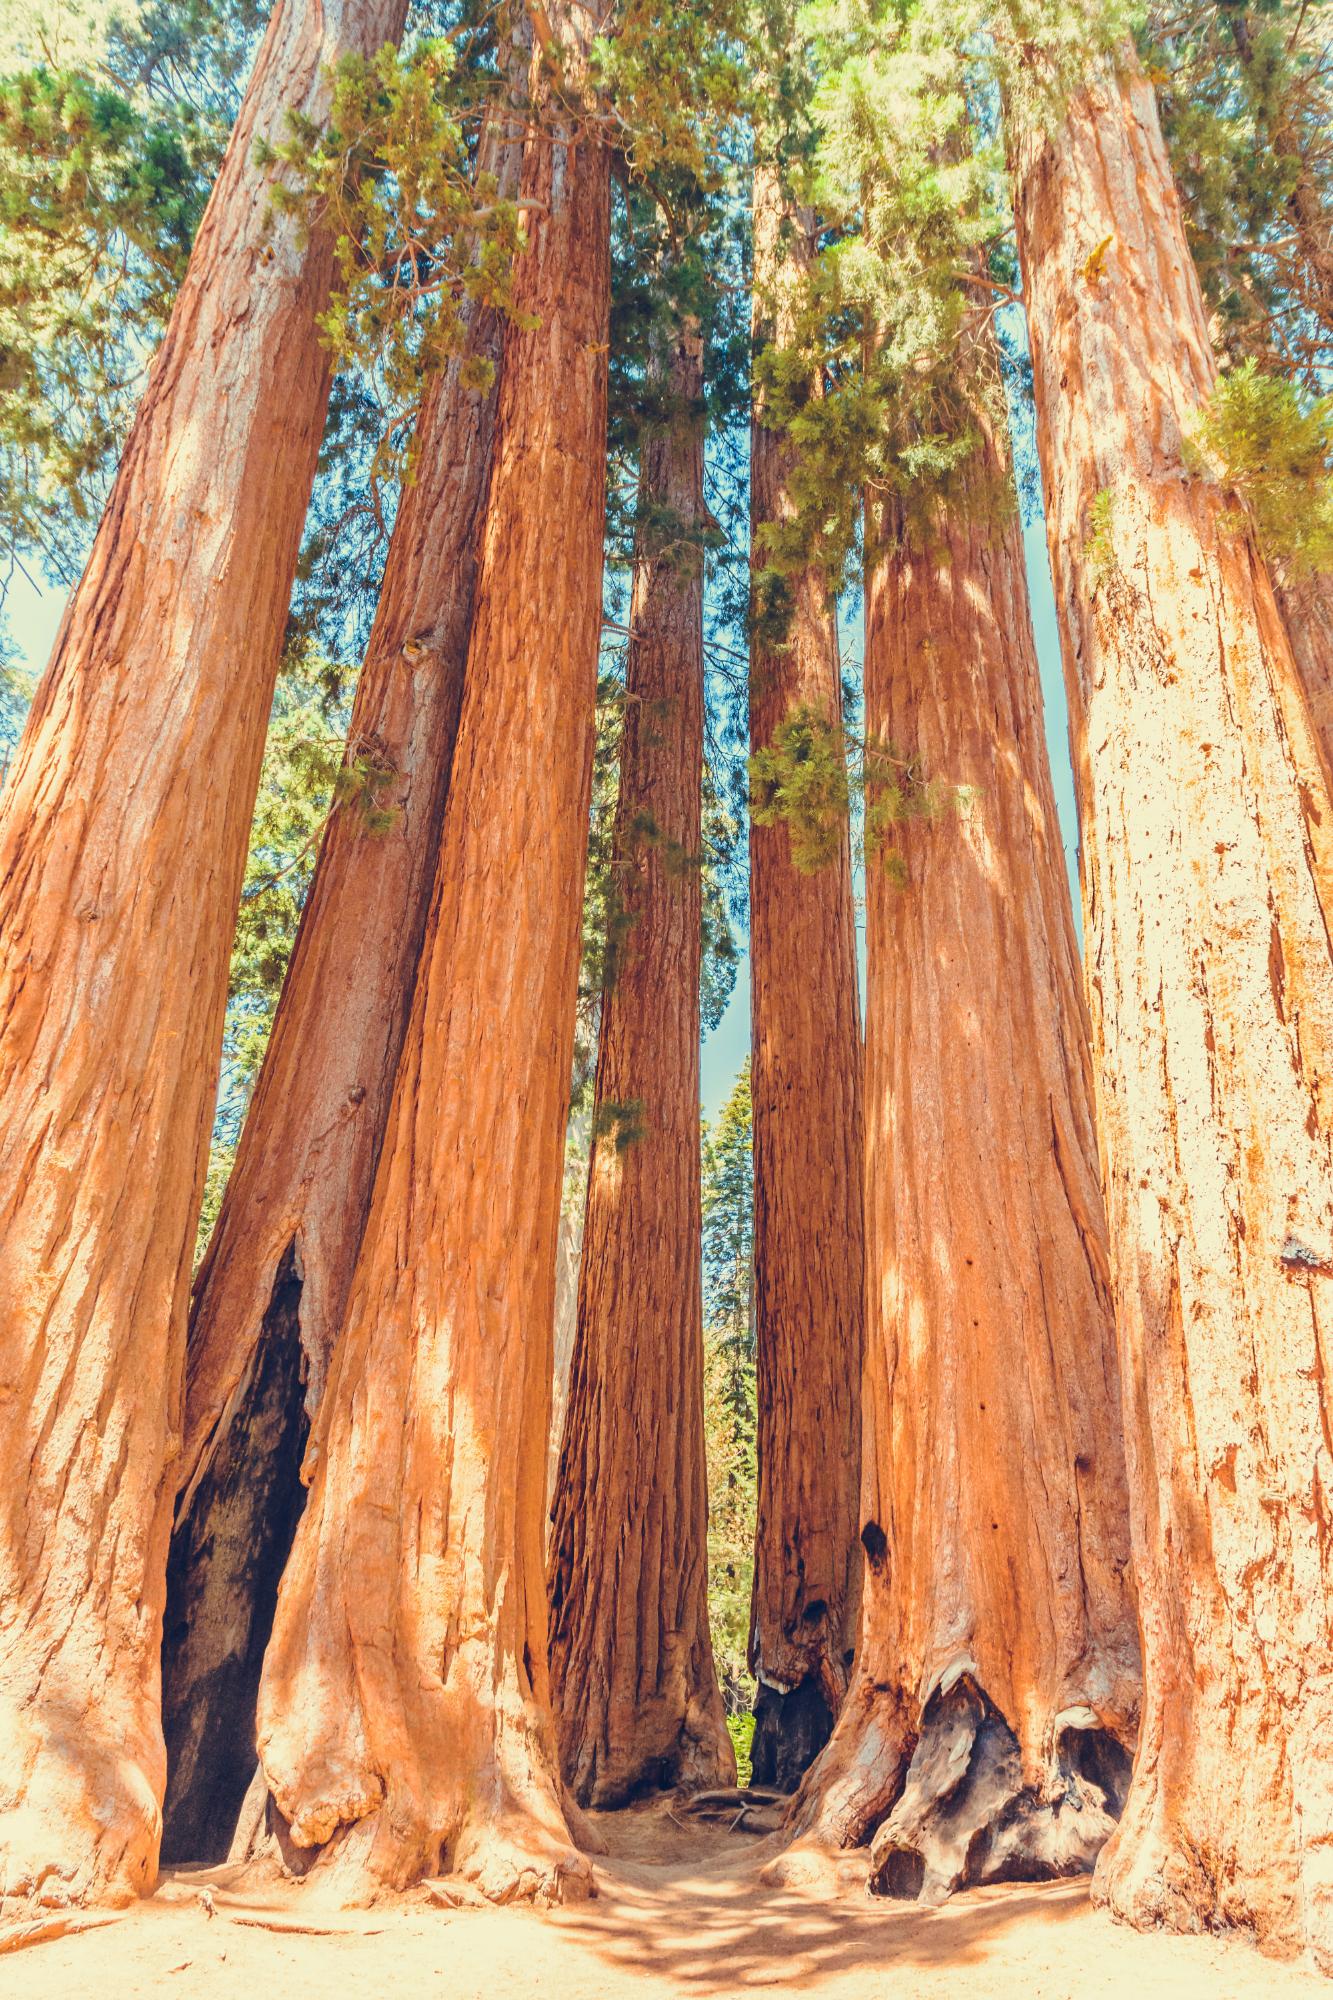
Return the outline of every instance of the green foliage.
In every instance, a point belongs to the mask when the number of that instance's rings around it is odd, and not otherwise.
[[[753,1272],[753,1185],[750,1074],[748,1058],[714,1125],[704,1127],[702,1192],[705,1347],[705,1430],[709,1501],[709,1612],[715,1660],[729,1715],[741,1718],[753,1707],[753,1682],[747,1664],[757,1483],[755,1362],[752,1308]]]
[[[319,325],[340,368],[357,368],[373,383],[384,426],[369,469],[371,482],[412,470],[412,430],[425,384],[463,344],[470,302],[511,310],[514,260],[522,242],[519,206],[498,198],[493,176],[473,176],[464,116],[475,107],[476,78],[458,78],[454,47],[447,40],[426,38],[404,53],[387,45],[369,60],[345,56],[333,74],[330,113],[322,126],[291,112],[289,136],[278,145],[257,148],[262,163],[282,170],[273,190],[274,207],[332,231],[340,280]],[[468,387],[488,387],[490,369],[479,360],[469,365]]]
[[[237,91],[259,24],[256,0],[37,2],[8,9],[0,35],[0,534],[11,557],[34,556],[49,577],[69,584],[79,572],[156,343],[166,323],[236,108]]]
[[[1118,567],[1113,535],[1114,515],[1114,495],[1110,489],[1102,488],[1094,495],[1088,507],[1088,531],[1083,550],[1084,559],[1095,587],[1107,584]]]
[[[1265,553],[1296,576],[1333,569],[1333,394],[1311,399],[1293,379],[1262,373],[1252,358],[1222,374],[1187,448],[1187,463],[1232,487],[1247,503]]]
[[[905,886],[908,878],[906,863],[894,840],[895,830],[909,823],[938,820],[948,814],[966,815],[978,797],[975,788],[955,785],[926,776],[918,759],[903,755],[889,742],[868,738],[863,748],[864,825],[863,838],[867,866],[877,865],[897,884]]]
[[[0,623],[0,788],[4,783],[24,726],[34,690],[33,678],[16,655]]]
[[[307,640],[288,648],[278,680],[251,829],[249,851],[231,963],[215,1149],[233,1148],[267,1041],[327,814],[336,791],[366,802],[372,822],[378,809],[378,786],[355,775],[343,777],[342,673]]]
[[[1153,5],[1141,28],[1140,43],[1154,84],[1195,261],[1212,313],[1211,332],[1220,353],[1233,367],[1248,357],[1303,384],[1310,395],[1326,388],[1333,361],[1333,297],[1309,250],[1333,207],[1333,10],[1328,0],[1212,0],[1190,9]]]
[[[601,117],[632,178],[650,184],[669,208],[678,191],[715,189],[719,182],[719,138],[728,121],[738,113],[744,97],[740,41],[746,11],[739,0],[622,0],[614,12],[615,32],[598,38],[591,57],[591,82],[600,99]]]
[[[913,529],[923,527],[939,504],[972,504],[978,401],[1002,421],[1003,401],[995,368],[979,336],[1012,289],[1005,168],[998,138],[978,138],[971,107],[978,58],[942,27],[933,8],[881,4],[881,0],[819,0],[799,17],[814,76],[805,117],[813,137],[788,175],[791,196],[814,204],[825,224],[825,244],[803,289],[785,301],[791,330],[780,347],[771,340],[756,357],[755,375],[767,424],[785,432],[795,448],[791,516],[763,530],[765,565],[756,594],[756,629],[769,644],[780,638],[787,616],[784,579],[816,562],[836,592],[850,582],[858,548],[862,499]]]
[[[738,1787],[747,1788],[752,1783],[752,1751],[755,1723],[753,1711],[738,1714],[730,1711],[726,1717],[727,1726],[736,1758]]]
[[[643,1138],[648,1130],[642,1098],[619,1102],[603,1098],[597,1105],[593,1114],[592,1135],[594,1140],[610,1140],[617,1153],[623,1153]]]
[[[801,873],[814,873],[835,859],[846,839],[850,800],[846,759],[841,729],[811,707],[800,706],[779,725],[770,743],[757,749],[749,761],[751,784],[750,810],[753,821],[760,826],[787,825],[792,863]]]

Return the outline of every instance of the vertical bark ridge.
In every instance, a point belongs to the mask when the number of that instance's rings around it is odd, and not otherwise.
[[[969,1883],[1089,1870],[1123,1800],[1140,1695],[1126,1487],[1104,1221],[1098,1184],[1087,1029],[1047,755],[1021,539],[1006,463],[981,400],[974,419],[982,440],[927,529],[892,507],[872,510],[866,632],[866,732],[941,786],[966,788],[962,804],[896,830],[906,881],[867,859],[867,1330],[862,1535],[868,1558],[856,1675],[831,1745],[809,1780],[803,1814],[842,1842],[872,1839],[871,1887],[935,1900]]]
[[[367,754],[395,775],[378,800],[396,814],[391,831],[371,836],[355,801],[332,810],[223,1206],[194,1288],[187,1354],[182,1489],[173,1536],[164,1660],[164,1719],[168,1753],[167,1852],[176,1859],[221,1860],[232,1836],[215,1796],[239,1742],[251,1742],[264,1632],[253,1649],[257,1572],[241,1539],[211,1530],[209,1509],[226,1507],[232,1487],[284,1478],[272,1455],[304,1449],[305,1424],[256,1426],[249,1420],[253,1378],[264,1371],[263,1344],[286,1320],[272,1315],[286,1259],[293,1258],[299,1289],[293,1306],[302,1367],[284,1381],[308,1416],[317,1410],[359,1247],[411,1002],[438,852],[462,694],[481,523],[489,480],[498,380],[484,393],[461,386],[459,360],[428,388],[417,431],[418,473],[402,494],[349,728],[349,755]],[[522,112],[517,106],[490,119],[481,141],[477,171],[495,175],[503,198],[517,194]],[[465,358],[501,363],[502,316],[482,308],[468,329]]]
[[[1180,442],[1215,381],[1206,323],[1150,86],[1128,48],[1070,100],[1057,132],[1021,131],[1013,141],[1018,232],[1028,306],[1048,534],[1065,659],[1082,824],[1088,984],[1146,1671],[1143,1735],[1125,1815],[1099,1866],[1094,1892],[1133,1923],[1245,1927],[1273,1949],[1312,1948],[1333,1964],[1333,1922],[1326,1857],[1333,1830],[1333,1675],[1329,1675],[1330,1474],[1326,1348],[1333,1325],[1333,1167],[1329,1139],[1333,1004],[1330,958],[1329,797],[1307,706],[1267,574],[1250,537],[1226,531],[1227,495],[1183,470]],[[1105,243],[1100,276],[1088,277],[1089,249]]]
[[[753,1766],[756,1781],[791,1789],[825,1738],[845,1692],[855,1636],[860,1560],[857,1540],[863,1287],[861,1044],[850,851],[814,876],[793,865],[786,828],[750,827],[755,1289],[759,1470],[750,1663],[758,1681]],[[784,644],[752,643],[750,726],[753,747],[767,745],[788,715],[805,707],[840,724],[841,688],[835,617],[822,577],[814,569],[789,580],[791,616]],[[786,200],[776,166],[760,163],[754,174],[755,343],[791,340],[796,297],[813,249],[813,219]],[[790,516],[791,447],[756,409],[751,434],[752,530]]]
[[[313,1485],[281,1591],[260,1691],[257,1738],[268,1786],[298,1848],[323,1848],[317,1867],[352,1895],[452,1866],[498,1899],[586,1892],[588,1865],[572,1850],[563,1816],[548,1684],[542,1526],[559,1198],[572,1055],[600,622],[609,272],[609,166],[606,152],[555,99],[542,104],[525,150],[522,187],[535,219],[516,283],[517,309],[540,323],[506,330],[491,488],[482,538],[460,724],[427,933],[362,1249],[309,1456]],[[591,15],[575,6],[560,25],[580,58],[594,29]]]
[[[627,927],[603,998],[595,1085],[594,1138],[584,1225],[575,1351],[552,1516],[550,1569],[551,1667],[564,1775],[580,1804],[617,1806],[642,1787],[734,1783],[735,1765],[714,1668],[707,1613],[707,1502],[703,1424],[699,1088],[702,925],[700,862],[703,741],[703,376],[699,334],[687,328],[656,365],[674,412],[672,426],[645,443],[641,489],[647,515],[635,574],[614,847],[618,914]]]
[[[0,1450],[26,1477],[7,1482],[0,1528],[0,1922],[153,1887],[165,1762],[158,1709],[160,1621],[177,1451],[191,1242],[202,1189],[234,922],[273,682],[327,402],[330,366],[314,324],[333,281],[330,240],[270,213],[271,176],[255,162],[256,137],[280,140],[290,108],[318,120],[328,104],[327,69],[345,52],[369,54],[402,28],[404,0],[294,0],[276,7],[80,586],[64,617],[0,811],[0,1212],[4,1242],[0,1329]]]

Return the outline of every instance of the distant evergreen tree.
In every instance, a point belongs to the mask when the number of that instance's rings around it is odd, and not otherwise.
[[[702,1160],[705,1357],[705,1417],[710,1505],[709,1542],[709,1605],[716,1664],[744,1777],[745,1752],[752,1726],[753,1681],[747,1667],[757,1477],[755,1357],[753,1315],[753,1188],[750,1062],[747,1056],[731,1093],[714,1122],[704,1124]]]

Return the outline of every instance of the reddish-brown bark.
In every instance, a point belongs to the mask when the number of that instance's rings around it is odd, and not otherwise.
[[[548,103],[524,149],[523,192],[537,207],[516,283],[518,309],[541,323],[506,332],[491,488],[481,544],[461,715],[427,935],[361,1253],[309,1456],[313,1485],[281,1589],[260,1691],[257,1739],[269,1789],[297,1847],[325,1849],[317,1864],[356,1894],[451,1866],[496,1897],[586,1890],[588,1865],[573,1851],[562,1812],[549,1688],[542,1532],[557,1230],[574,1023],[600,619],[609,267],[608,156],[568,113]],[[591,17],[574,8],[574,37],[591,31]]]
[[[367,755],[394,777],[375,797],[396,816],[388,833],[371,835],[356,800],[332,811],[224,1203],[194,1289],[187,1356],[183,1486],[170,1552],[163,1660],[164,1724],[169,1762],[163,1850],[167,1859],[218,1859],[225,1855],[254,1766],[253,1713],[276,1587],[304,1497],[298,1479],[307,1423],[318,1406],[361,1239],[420,956],[446,801],[469,637],[478,533],[488,485],[498,380],[484,393],[462,388],[456,362],[428,389],[417,430],[418,476],[403,492],[350,723],[349,757]],[[509,199],[517,193],[522,123],[520,113],[495,115],[482,136],[479,166]],[[499,364],[503,323],[496,311],[479,310],[468,332],[465,355]]]
[[[1134,1923],[1244,1926],[1274,1949],[1310,1946],[1333,1964],[1327,1857],[1333,1830],[1333,1699],[1329,1631],[1332,1463],[1326,1353],[1333,1328],[1333,1162],[1330,1158],[1333,1016],[1328,849],[1333,810],[1287,638],[1251,537],[1227,531],[1228,495],[1184,471],[1180,448],[1215,380],[1206,322],[1149,85],[1128,49],[1118,75],[1105,63],[1068,104],[1058,130],[1015,134],[1015,183],[1052,563],[1065,657],[1082,828],[1088,983],[1144,1650],[1146,1713],[1126,1813],[1098,1868],[1094,1892]]]
[[[0,1332],[0,1451],[8,1468],[0,1532],[0,1880],[4,1917],[20,1920],[97,1897],[121,1900],[153,1886],[165,1762],[158,1713],[158,1653],[167,1539],[175,1484],[190,1247],[202,1188],[234,921],[273,681],[327,399],[329,366],[314,324],[332,283],[330,242],[270,213],[270,177],[255,161],[256,136],[280,140],[292,108],[317,118],[327,102],[327,67],[344,51],[370,52],[402,26],[403,0],[293,1],[276,9],[83,578],[38,692],[0,820],[0,1200],[5,1260]]]
[[[750,839],[755,1288],[759,1477],[750,1663],[758,1681],[753,1759],[755,1781],[790,1788],[824,1741],[845,1691],[854,1643],[861,1558],[856,1538],[860,1452],[859,1386],[863,1315],[861,1044],[850,855],[845,844],[833,863],[811,875],[793,865],[786,827],[752,825]],[[782,642],[752,642],[750,720],[752,745],[765,747],[789,715],[804,709],[840,724],[841,688],[835,615],[821,574],[815,568],[787,579],[790,616]],[[760,163],[754,176],[755,344],[791,340],[797,293],[813,249],[813,219],[786,200],[777,168]],[[759,529],[791,516],[792,447],[764,422],[760,404],[751,431],[751,516],[759,561]]]
[[[867,579],[866,731],[941,788],[966,787],[962,800],[895,830],[905,882],[869,857],[866,1118],[867,1327],[862,1537],[868,1557],[856,1674],[832,1742],[808,1784],[823,1836],[872,1841],[871,1887],[938,1898],[964,1883],[1089,1869],[1123,1801],[1140,1693],[1118,1384],[1078,962],[1044,737],[1040,685],[1016,508],[1000,511],[1008,473],[979,407],[980,446],[928,527],[875,512],[879,559]]]
[[[564,1777],[581,1805],[616,1806],[644,1787],[734,1783],[735,1763],[714,1668],[707,1613],[707,1502],[703,1427],[699,1082],[702,931],[700,857],[703,742],[703,358],[697,331],[685,330],[656,369],[672,410],[670,426],[645,440],[641,481],[646,520],[635,572],[613,858],[618,921],[625,926],[602,998],[594,1103],[594,1136],[583,1237],[576,1344],[553,1509],[549,1578],[551,1675]]]

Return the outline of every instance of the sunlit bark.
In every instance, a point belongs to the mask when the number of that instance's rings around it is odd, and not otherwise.
[[[469,1875],[489,1896],[557,1898],[588,1889],[588,1865],[573,1850],[562,1811],[549,1689],[542,1533],[559,1201],[573,1042],[600,620],[609,268],[608,155],[557,101],[545,101],[524,151],[523,194],[532,204],[532,244],[518,265],[517,309],[540,322],[506,332],[491,488],[481,545],[461,715],[427,935],[361,1253],[309,1457],[314,1481],[280,1594],[259,1696],[258,1740],[266,1781],[293,1840],[352,1896],[448,1867]],[[559,29],[577,49],[593,18],[577,7]]]
[[[991,420],[979,401],[974,421],[983,439],[927,523],[893,508],[872,510],[866,633],[868,810],[891,776],[905,789],[935,787],[934,806],[886,833],[905,879],[873,850],[867,861],[868,982],[866,1100],[867,1327],[861,1536],[868,1557],[856,1674],[830,1747],[810,1775],[799,1813],[827,1841],[871,1841],[871,1888],[934,1899],[969,1883],[1089,1870],[1124,1800],[1139,1694],[1124,1461],[1085,1013],[1047,755],[1019,522]]]
[[[1215,381],[1205,318],[1149,85],[1128,49],[1118,77],[1105,64],[1067,106],[1058,130],[1018,133],[1013,143],[1018,230],[1028,308],[1050,549],[1065,657],[1082,825],[1087,972],[1145,1657],[1145,1717],[1130,1799],[1097,1873],[1095,1893],[1136,1924],[1244,1926],[1274,1949],[1310,1944],[1333,1965],[1327,1854],[1333,1834],[1333,1696],[1329,1628],[1333,1456],[1326,1365],[1333,1266],[1333,991],[1328,854],[1333,809],[1287,637],[1251,536],[1229,530],[1230,497],[1182,468],[1181,442]]]
[[[404,0],[293,0],[276,8],[84,574],[58,635],[0,812],[0,1225],[4,1258],[0,1326],[0,1453],[7,1468],[0,1519],[0,1918],[22,1923],[89,1899],[124,1900],[154,1884],[165,1766],[158,1710],[160,1616],[179,1432],[189,1261],[205,1166],[233,930],[273,683],[327,400],[330,366],[315,325],[333,280],[329,240],[271,212],[272,175],[256,161],[256,139],[281,140],[291,111],[318,119],[328,102],[327,68],[344,53],[369,53],[401,29]]]
[[[305,1495],[298,1479],[308,1421],[318,1407],[361,1240],[413,992],[447,798],[469,636],[479,530],[489,479],[498,380],[484,393],[463,388],[456,362],[427,390],[417,432],[417,477],[404,488],[351,718],[348,753],[392,774],[374,800],[395,817],[387,833],[369,833],[361,800],[333,807],[226,1196],[194,1289],[187,1355],[183,1489],[171,1543],[163,1663],[164,1724],[169,1761],[163,1851],[168,1860],[215,1860],[225,1855],[255,1763],[254,1706],[277,1585]],[[497,111],[483,133],[477,170],[496,177],[500,196],[517,194],[522,112]],[[497,312],[479,309],[467,333],[466,358],[499,365],[503,325]]]
[[[861,1559],[856,1537],[860,1446],[859,1384],[863,1318],[861,1045],[850,856],[845,846],[832,864],[810,875],[793,865],[786,827],[752,825],[750,839],[755,1275],[759,1480],[750,1663],[758,1681],[753,1757],[755,1781],[791,1788],[825,1739],[846,1688],[854,1642]],[[789,619],[782,641],[752,640],[750,722],[753,747],[767,746],[789,716],[806,709],[840,726],[841,686],[835,616],[822,575],[815,568],[787,580]],[[776,167],[760,163],[754,176],[755,343],[790,343],[803,273],[813,253],[813,220],[786,200]],[[751,514],[758,562],[764,560],[759,530],[793,512],[791,443],[765,424],[760,404],[751,431]]]

